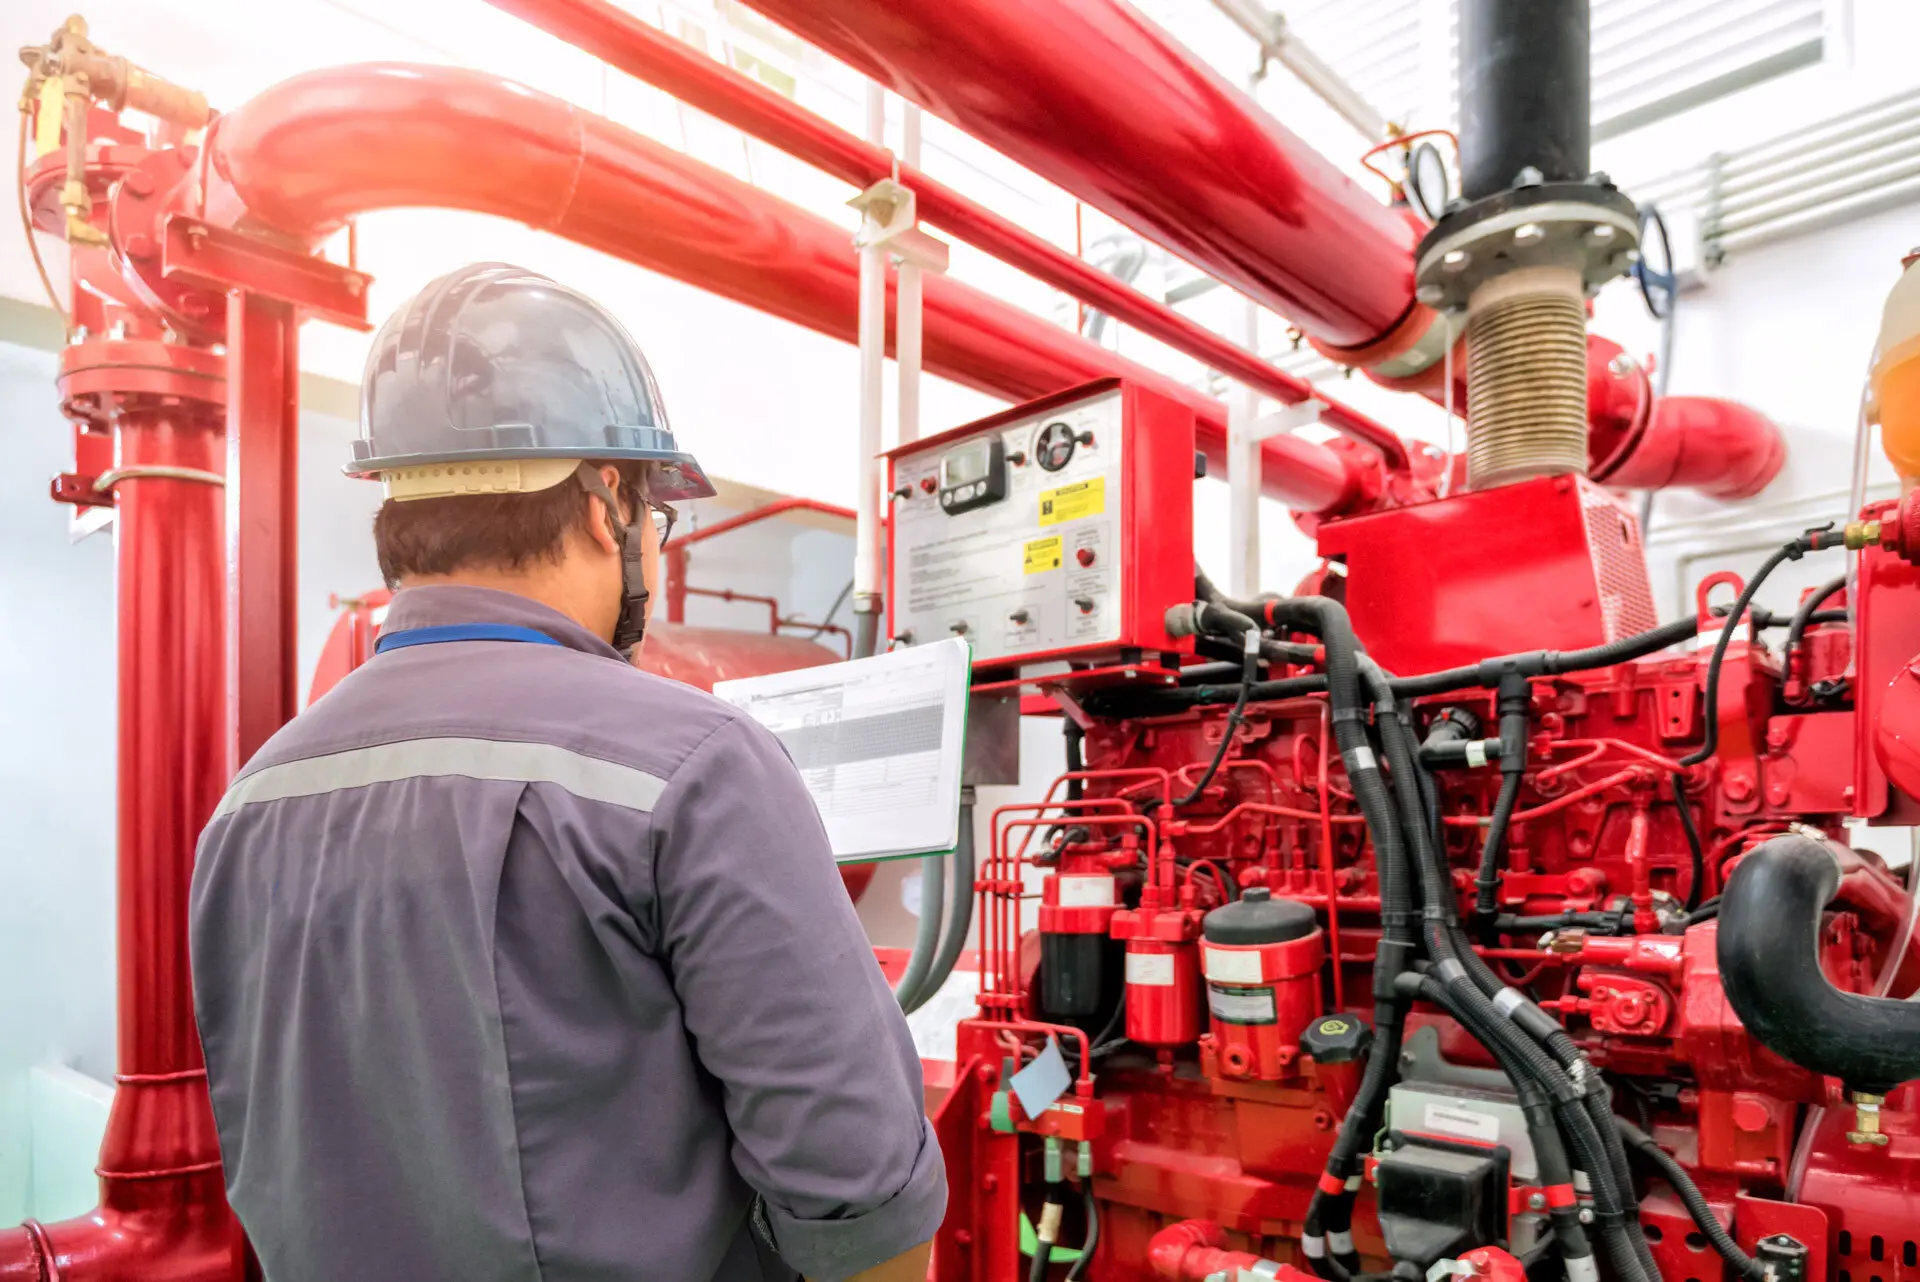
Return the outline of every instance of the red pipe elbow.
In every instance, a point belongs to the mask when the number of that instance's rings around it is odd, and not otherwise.
[[[1711,397],[1673,396],[1655,399],[1646,368],[1626,357],[1619,344],[1598,336],[1589,336],[1588,365],[1591,477],[1616,489],[1692,489],[1708,497],[1723,500],[1748,498],[1758,493],[1777,476],[1785,462],[1786,446],[1778,427],[1764,415],[1737,402]]]

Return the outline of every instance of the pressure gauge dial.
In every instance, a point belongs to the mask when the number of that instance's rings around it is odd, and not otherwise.
[[[1077,443],[1077,434],[1069,424],[1062,420],[1046,424],[1035,441],[1034,454],[1040,466],[1046,471],[1057,472],[1066,466],[1072,459]]]

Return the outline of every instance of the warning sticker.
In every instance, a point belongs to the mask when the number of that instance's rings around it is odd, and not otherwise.
[[[1103,513],[1105,509],[1105,476],[1044,491],[1040,493],[1038,523],[1043,526],[1057,524]]]
[[[1061,568],[1063,542],[1061,536],[1049,536],[1027,541],[1024,545],[1024,573],[1029,575]]]

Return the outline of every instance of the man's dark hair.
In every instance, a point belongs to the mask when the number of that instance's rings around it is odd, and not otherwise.
[[[374,518],[373,535],[381,573],[388,587],[397,587],[406,576],[441,575],[472,569],[515,571],[543,562],[558,564],[563,555],[568,534],[584,528],[589,516],[588,493],[572,476],[554,486],[527,493],[461,495],[405,501],[387,499]],[[621,479],[617,497],[630,511],[644,491],[646,463],[624,462],[617,464]]]

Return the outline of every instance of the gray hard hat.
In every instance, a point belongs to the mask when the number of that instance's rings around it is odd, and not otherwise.
[[[664,501],[710,496],[715,490],[691,454],[681,451],[670,429],[651,370],[637,344],[613,314],[582,294],[534,272],[504,264],[482,262],[437,278],[390,318],[375,337],[361,386],[361,437],[355,441],[348,475],[394,477],[459,470],[518,475],[524,470],[530,483],[483,488],[539,488],[567,472],[555,466],[471,468],[463,465],[520,460],[649,461],[648,497]]]

